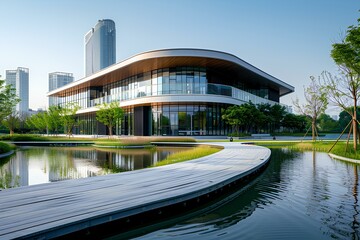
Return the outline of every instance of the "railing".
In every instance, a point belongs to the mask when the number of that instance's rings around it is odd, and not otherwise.
[[[246,102],[250,102],[250,101],[254,104],[264,104],[268,103],[272,105],[280,103],[263,98],[239,89],[229,86],[218,84],[200,84],[198,85],[182,83],[183,84],[175,84],[159,85],[149,86],[123,91],[112,95],[108,95],[100,98],[94,99],[89,101],[90,107],[100,105],[104,103],[109,103],[115,101],[123,101],[130,100],[147,96],[169,95],[176,94],[207,95],[218,95],[227,96]],[[279,104],[287,108],[287,112],[291,112],[291,107],[283,104]]]

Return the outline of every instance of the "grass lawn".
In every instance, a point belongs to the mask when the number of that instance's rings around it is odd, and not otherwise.
[[[254,141],[254,144],[269,147],[286,147],[300,150],[313,151],[313,150],[323,152],[329,152],[330,148],[334,145],[335,141],[319,141],[315,142],[309,141],[302,141],[304,142],[294,141]],[[360,160],[360,148],[356,151],[353,150],[352,142],[349,142],[348,146],[346,146],[346,141],[339,141],[333,148],[330,153],[340,156]]]
[[[199,147],[191,148],[191,149],[175,153],[170,155],[165,159],[161,161],[156,163],[153,167],[161,166],[182,162],[189,160],[200,158],[217,152],[221,150],[222,148],[213,147],[207,146],[197,146]]]

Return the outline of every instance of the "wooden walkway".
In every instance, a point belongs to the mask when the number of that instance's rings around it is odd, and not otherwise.
[[[226,183],[233,181],[247,175],[266,164],[270,157],[270,150],[263,147],[230,143],[210,143],[224,146],[224,150],[209,156],[186,162],[159,167],[103,176],[22,187],[0,191],[0,239],[7,239],[32,237],[46,239],[59,236],[100,224],[127,217],[149,210],[167,206],[200,196],[221,187]]]

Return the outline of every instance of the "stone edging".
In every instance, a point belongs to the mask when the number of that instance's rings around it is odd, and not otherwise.
[[[12,155],[14,152],[14,150],[12,150],[6,153],[0,154],[0,158],[2,158]]]
[[[327,154],[332,158],[344,161],[355,163],[359,164],[360,162],[360,160],[353,159],[340,156],[330,153]]]

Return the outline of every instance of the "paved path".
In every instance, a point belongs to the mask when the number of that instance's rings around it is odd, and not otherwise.
[[[0,191],[0,239],[10,239],[20,237],[50,238],[99,224],[126,217],[149,210],[170,205],[205,194],[210,191],[220,187],[226,182],[245,176],[266,163],[270,156],[270,150],[259,146],[245,145],[238,143],[222,143],[213,143],[214,144],[224,146],[224,150],[209,156],[186,162],[159,167],[103,176],[22,187]]]

